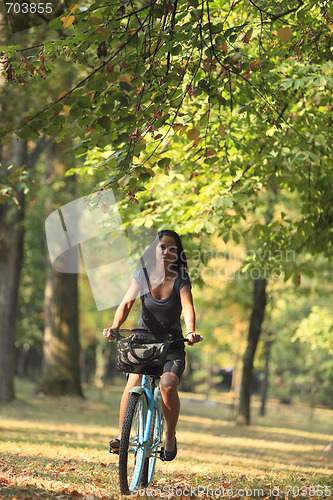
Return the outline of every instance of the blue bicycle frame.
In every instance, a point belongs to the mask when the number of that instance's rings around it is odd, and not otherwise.
[[[121,493],[124,494],[135,491],[141,486],[145,488],[151,484],[155,469],[156,460],[160,451],[159,446],[162,442],[164,418],[161,409],[161,393],[158,383],[155,382],[156,376],[142,374],[141,384],[132,388],[129,392],[130,396],[128,402],[124,419],[119,451],[119,480]],[[186,338],[172,340],[170,344],[176,342],[187,342]],[[133,465],[129,466],[128,461],[129,458],[133,459]],[[116,329],[117,333],[126,330]],[[130,434],[133,429],[133,435]]]

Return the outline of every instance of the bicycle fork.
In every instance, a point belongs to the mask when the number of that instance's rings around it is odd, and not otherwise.
[[[161,441],[163,429],[163,418],[161,421],[161,410],[159,410],[161,395],[160,388],[156,386],[154,393],[154,401],[155,403],[152,417],[152,421],[150,429],[149,442],[149,447],[151,451],[150,455],[154,454],[158,455],[158,450],[157,448]],[[159,414],[158,429],[157,433],[154,434],[155,430],[156,419],[158,418]],[[155,438],[155,443],[154,441]]]

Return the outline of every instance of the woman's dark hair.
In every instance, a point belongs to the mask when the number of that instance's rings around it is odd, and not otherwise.
[[[157,236],[151,244],[143,254],[137,267],[145,267],[149,271],[155,266],[156,262],[156,248],[159,241],[165,236],[171,237],[175,240],[177,247],[177,255],[178,257],[174,264],[177,271],[178,275],[183,276],[183,273],[186,272],[188,266],[185,251],[184,251],[180,237],[175,231],[166,229],[158,232]]]
[[[174,265],[177,269],[178,273],[182,273],[181,272],[186,270],[188,266],[187,264],[187,260],[185,252],[183,248],[181,240],[179,235],[175,231],[166,229],[167,230],[162,230],[158,232],[158,237],[160,241],[164,236],[168,236],[173,238],[176,242],[177,248],[177,252],[178,258]]]

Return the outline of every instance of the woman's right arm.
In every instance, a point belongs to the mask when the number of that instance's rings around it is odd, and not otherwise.
[[[140,287],[136,280],[133,277],[131,284],[124,297],[117,309],[113,321],[112,326],[103,330],[103,336],[111,340],[115,340],[112,337],[112,329],[120,328],[120,326],[124,323],[127,318],[132,307],[139,292]]]

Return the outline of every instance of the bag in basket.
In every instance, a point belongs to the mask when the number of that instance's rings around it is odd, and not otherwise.
[[[169,342],[158,342],[146,341],[142,339],[136,339],[132,337],[122,338],[117,340],[117,370],[121,372],[143,374],[158,376],[162,374],[164,365],[169,348]]]

